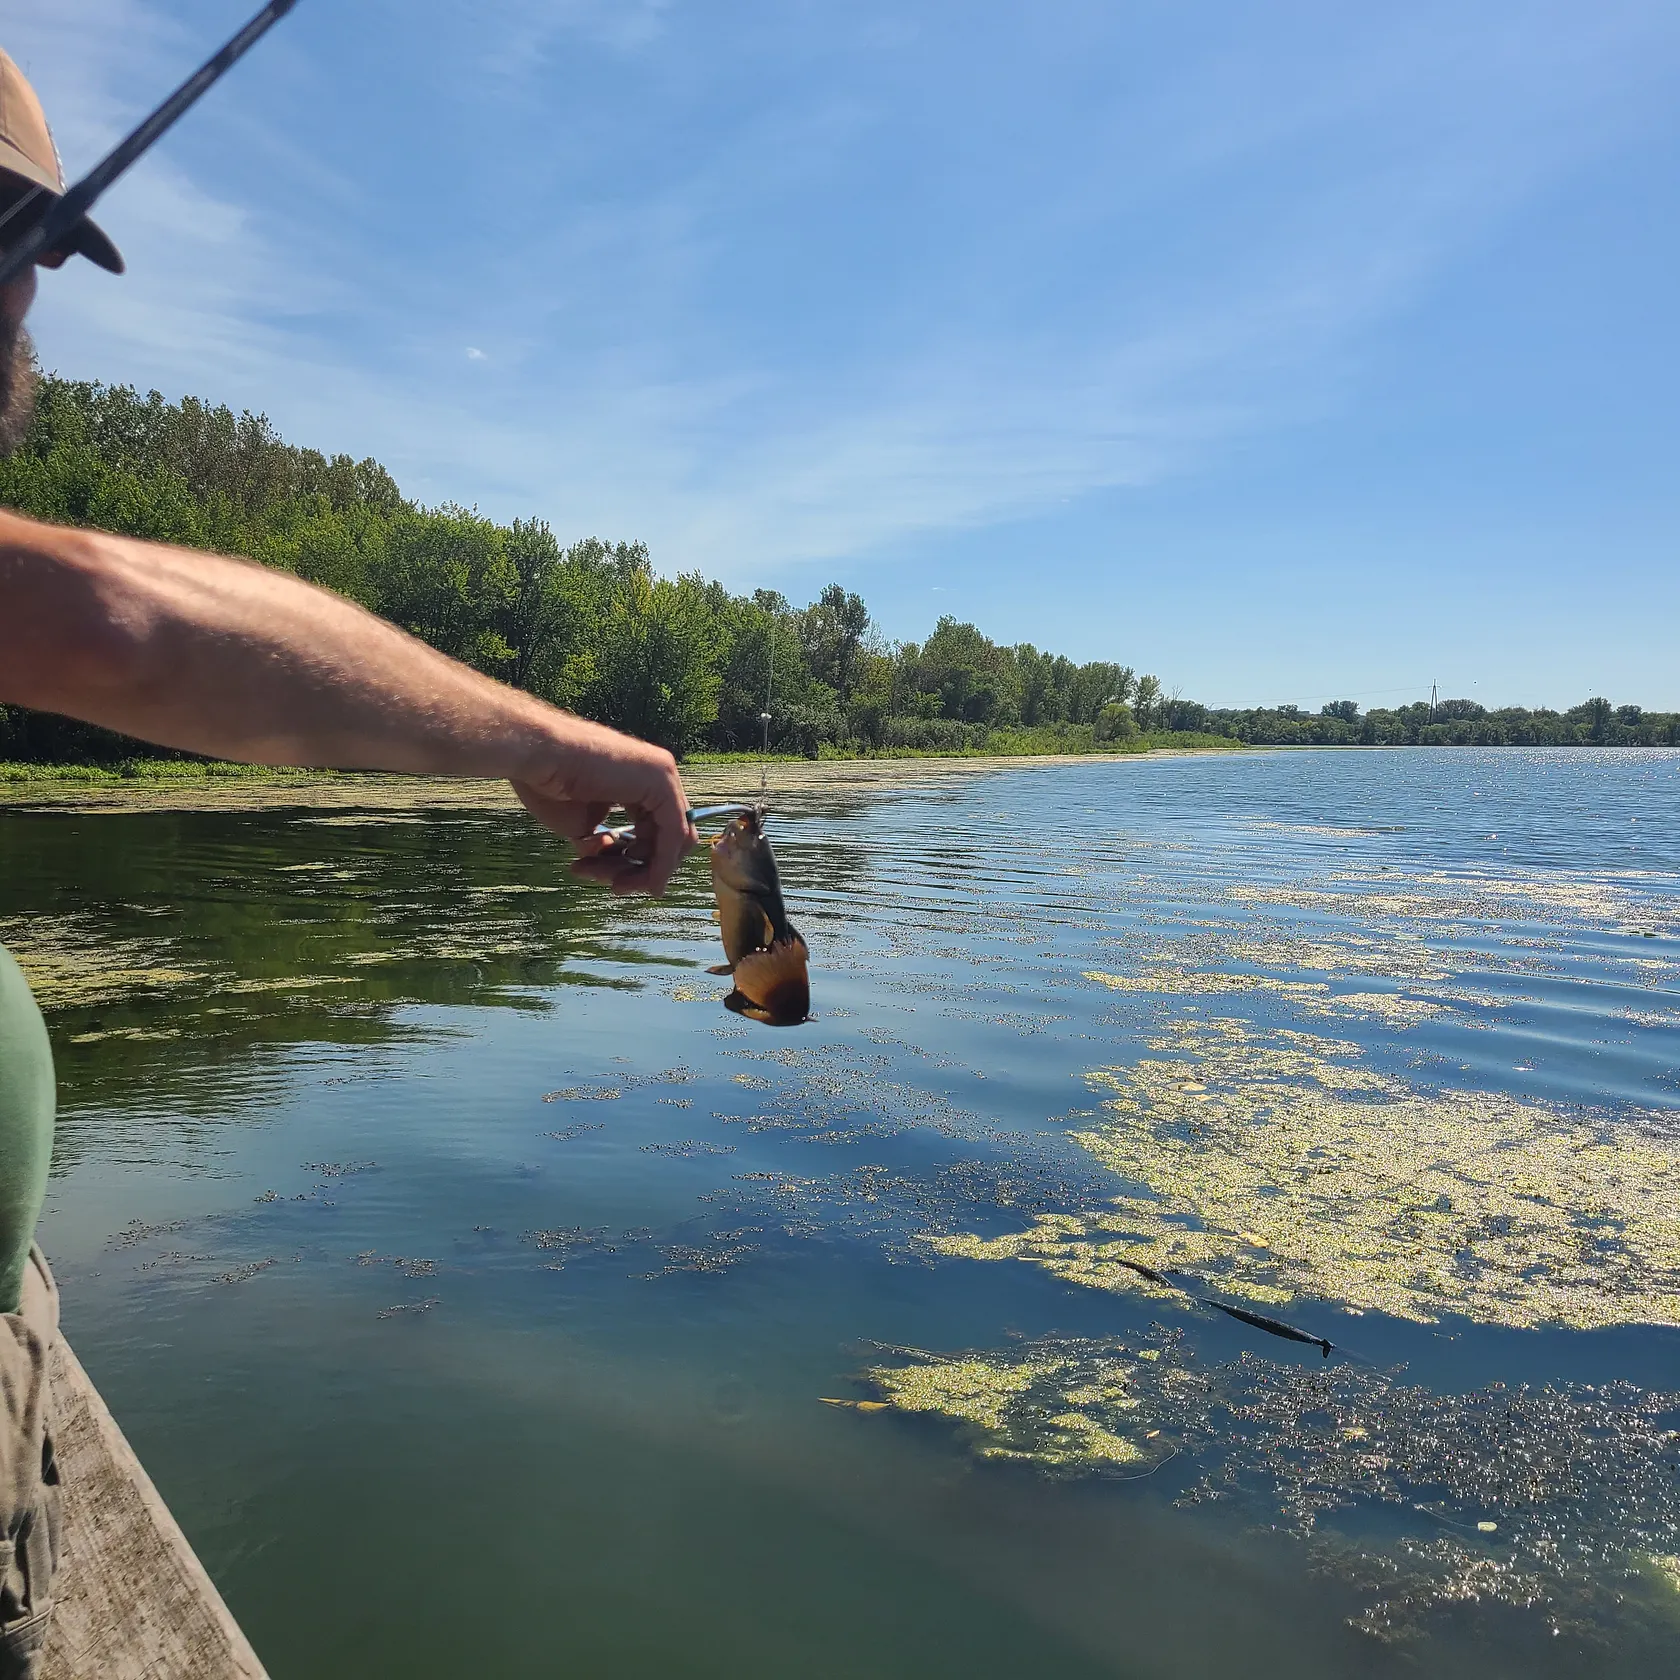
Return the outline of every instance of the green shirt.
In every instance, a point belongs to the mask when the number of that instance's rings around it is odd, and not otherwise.
[[[0,1313],[16,1309],[29,1250],[45,1192],[52,1149],[56,1099],[53,1065],[45,1024],[23,974],[10,954],[0,945]]]

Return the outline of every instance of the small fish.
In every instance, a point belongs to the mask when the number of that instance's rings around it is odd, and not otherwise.
[[[727,961],[709,972],[734,976],[734,989],[724,1001],[731,1010],[769,1025],[796,1025],[809,1019],[808,948],[787,918],[774,854],[764,833],[765,807],[759,806],[737,817],[711,842],[711,866],[718,921]]]

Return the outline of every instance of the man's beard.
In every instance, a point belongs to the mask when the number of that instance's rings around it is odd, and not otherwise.
[[[38,379],[38,370],[32,338],[20,323],[0,341],[0,458],[10,456],[22,445],[29,431],[33,417]]]

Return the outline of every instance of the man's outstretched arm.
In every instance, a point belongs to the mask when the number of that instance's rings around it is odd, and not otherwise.
[[[582,843],[577,872],[621,891],[662,891],[693,837],[680,776],[669,752],[564,712],[470,670],[353,604],[285,573],[242,561],[125,538],[42,524],[0,511],[0,701],[60,713],[170,747],[246,762],[508,779],[528,808],[554,832]],[[636,819],[641,865],[588,837],[614,804]]]

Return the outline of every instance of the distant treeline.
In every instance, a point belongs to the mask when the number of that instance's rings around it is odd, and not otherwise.
[[[655,577],[645,545],[588,539],[563,547],[540,520],[499,525],[463,507],[424,508],[409,500],[377,461],[327,456],[282,442],[264,417],[117,387],[45,377],[27,445],[0,467],[0,503],[36,517],[250,557],[345,594],[464,662],[570,709],[659,741],[680,753],[761,749],[767,710],[772,751],[1078,751],[1142,744],[1176,724],[1158,680],[1115,662],[1078,663],[1025,645],[998,646],[972,625],[944,617],[925,642],[890,645],[877,635],[862,599],[836,585],[802,608],[772,590],[739,596],[697,574]],[[83,724],[0,706],[0,760],[107,763],[151,750]]]
[[[1680,718],[1594,698],[1567,712],[1486,709],[1462,699],[1363,713],[1349,700],[1321,709],[1217,710],[1164,692],[1159,679],[1112,660],[1079,663],[1025,644],[1001,645],[955,617],[942,618],[925,642],[889,644],[877,633],[861,597],[833,584],[803,608],[773,590],[737,595],[696,573],[657,578],[644,545],[591,538],[565,546],[537,519],[499,525],[462,506],[423,507],[406,498],[380,463],[296,447],[281,440],[263,415],[51,376],[43,378],[34,426],[24,448],[0,465],[0,504],[37,517],[249,557],[336,590],[480,670],[576,711],[659,741],[681,754],[759,750],[767,711],[772,752],[1072,752],[1176,744],[1654,745],[1680,743]],[[73,721],[0,705],[0,760],[74,765],[169,754]]]
[[[1351,700],[1332,703],[1313,715],[1293,706],[1242,710],[1181,707],[1177,727],[1205,729],[1255,745],[1624,746],[1680,745],[1680,712],[1654,712],[1595,696],[1563,712],[1515,707],[1491,710],[1471,700],[1419,701],[1400,707],[1363,712]]]

